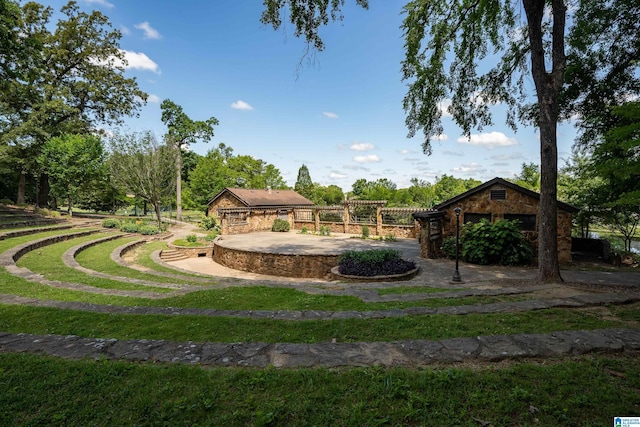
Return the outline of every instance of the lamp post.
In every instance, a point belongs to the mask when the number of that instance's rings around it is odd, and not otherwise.
[[[461,207],[456,207],[454,210],[456,217],[456,237],[455,260],[455,271],[451,282],[461,283],[462,281],[459,271],[458,266],[459,268],[459,220],[461,211]]]

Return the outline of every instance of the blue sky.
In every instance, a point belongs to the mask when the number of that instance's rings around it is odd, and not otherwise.
[[[100,9],[123,34],[121,45],[129,60],[127,75],[136,77],[142,90],[149,94],[149,101],[138,118],[126,119],[128,129],[136,131],[150,130],[160,137],[166,130],[160,119],[160,102],[167,98],[180,105],[192,119],[201,120],[214,116],[220,123],[211,142],[194,144],[191,149],[202,155],[222,142],[233,148],[235,154],[250,155],[276,165],[289,185],[294,186],[299,168],[304,162],[308,167],[313,181],[325,185],[335,184],[348,191],[355,180],[387,178],[405,188],[413,177],[433,182],[444,174],[484,181],[497,176],[510,177],[518,173],[523,162],[539,163],[539,138],[534,128],[521,126],[515,134],[504,123],[504,115],[500,107],[495,108],[494,126],[472,132],[471,141],[461,136],[461,129],[448,117],[442,118],[445,132],[440,141],[433,141],[433,154],[427,157],[421,151],[422,135],[408,140],[402,101],[407,89],[400,75],[403,46],[401,9],[407,0],[372,1],[369,10],[365,11],[349,3],[344,11],[345,20],[321,30],[327,48],[310,62],[303,58],[306,43],[294,38],[291,23],[276,31],[259,23],[263,2],[256,0],[184,0],[180,2],[155,0],[78,0],[83,10]],[[568,124],[558,128],[559,164],[568,157],[576,130]],[[59,10],[66,0],[40,1]]]

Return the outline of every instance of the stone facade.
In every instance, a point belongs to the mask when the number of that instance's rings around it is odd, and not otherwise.
[[[474,222],[485,216],[492,222],[503,219],[516,219],[520,216],[529,224],[522,231],[536,253],[538,248],[539,208],[539,200],[537,193],[524,189],[500,179],[495,179],[487,183],[473,189],[466,193],[436,207],[440,211],[445,212],[442,224],[442,232],[443,238],[455,236],[456,218],[454,210],[457,207],[461,208],[460,221],[460,226],[467,222]],[[567,205],[558,203],[558,225],[557,230],[559,263],[571,263],[571,246],[572,212],[573,208]],[[425,252],[429,252],[427,248],[420,248]]]
[[[383,223],[380,227],[380,233],[378,233],[378,226],[375,224],[348,224],[333,222],[319,222],[320,226],[329,227],[332,233],[343,233],[348,234],[361,235],[363,226],[366,225],[369,227],[370,236],[379,236],[383,237],[391,235],[397,238],[417,238],[420,231],[420,226],[417,220],[413,226],[389,225]],[[300,221],[296,220],[292,229],[301,230],[304,226],[310,232],[319,232],[319,226],[317,230],[315,221]]]

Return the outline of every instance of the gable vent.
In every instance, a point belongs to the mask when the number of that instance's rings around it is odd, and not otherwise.
[[[490,199],[493,200],[506,200],[506,191],[505,189],[502,189],[498,190],[491,190],[490,193]]]

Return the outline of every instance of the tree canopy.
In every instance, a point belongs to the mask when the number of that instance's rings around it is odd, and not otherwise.
[[[113,28],[107,17],[98,11],[87,13],[81,11],[73,0],[61,8],[62,19],[52,24],[53,9],[34,2],[28,2],[16,9],[17,2],[2,0],[0,4],[2,14],[0,53],[2,72],[0,87],[0,147],[4,147],[20,169],[31,176],[41,176],[36,160],[43,143],[50,138],[67,134],[87,134],[96,131],[101,124],[120,124],[124,116],[136,115],[148,96],[140,90],[135,78],[126,78],[124,74],[126,59],[119,45],[121,32]],[[46,192],[46,174],[40,187]]]

